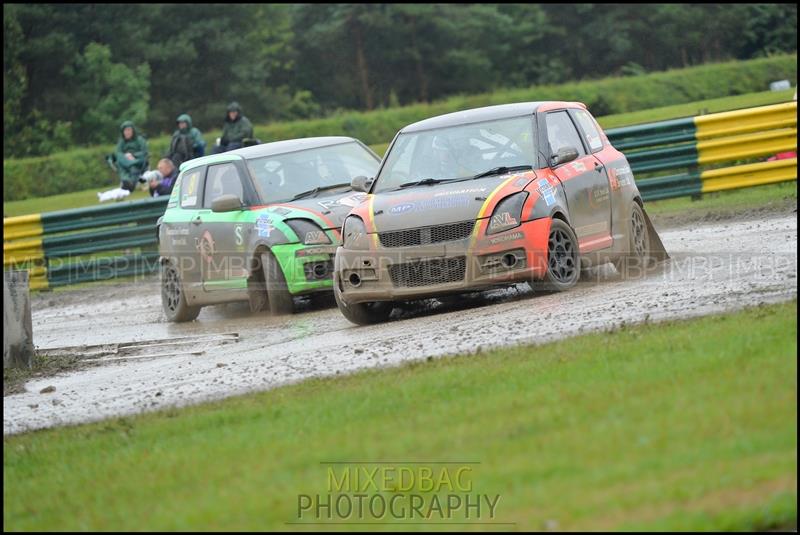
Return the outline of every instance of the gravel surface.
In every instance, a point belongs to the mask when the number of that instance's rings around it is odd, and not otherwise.
[[[158,284],[154,278],[135,283],[101,285],[72,291],[40,293],[32,298],[34,340],[38,350],[60,348],[59,354],[79,354],[95,360],[92,367],[49,377],[38,377],[25,384],[25,391],[4,397],[4,435],[196,403],[274,387],[312,377],[320,377],[451,354],[470,353],[501,346],[546,342],[590,331],[609,330],[627,324],[697,316],[794,299],[797,295],[797,226],[796,213],[764,219],[697,223],[661,231],[662,240],[673,258],[643,278],[622,281],[610,264],[596,269],[572,291],[558,294],[534,294],[527,284],[455,298],[422,301],[397,310],[392,321],[378,326],[358,327],[347,321],[330,302],[303,302],[295,316],[272,317],[267,313],[251,314],[244,303],[204,308],[197,321],[186,324],[167,324],[161,312]]]

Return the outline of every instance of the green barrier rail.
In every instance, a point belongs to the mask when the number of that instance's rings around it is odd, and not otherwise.
[[[624,152],[637,176],[637,185],[645,201],[649,201],[766,184],[797,179],[797,158],[792,158],[743,164],[740,162],[797,150],[797,106],[793,102],[623,127],[605,131],[612,144]],[[164,212],[168,198],[120,202],[114,204],[14,217],[4,219],[4,267],[29,268],[31,289],[40,289],[125,276],[153,273],[158,264],[156,221]],[[678,174],[648,178],[646,174],[671,170]],[[731,164],[714,170],[705,166],[727,162]]]

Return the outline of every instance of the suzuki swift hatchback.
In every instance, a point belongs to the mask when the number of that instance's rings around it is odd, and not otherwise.
[[[582,267],[611,260],[622,270],[633,263],[642,265],[664,250],[644,211],[642,199],[625,156],[616,150],[583,104],[574,102],[531,102],[487,107],[448,114],[424,120],[403,128],[394,139],[375,178],[358,177],[352,187],[370,194],[368,201],[356,207],[344,221],[342,246],[337,250],[334,272],[334,291],[339,308],[348,319],[361,325],[387,319],[395,302],[527,281],[554,290],[566,290],[578,281]]]
[[[359,141],[348,137],[317,137],[268,143],[184,162],[164,214],[158,221],[159,252],[162,269],[161,295],[164,313],[169,321],[185,321],[195,319],[204,305],[241,300],[250,302],[251,309],[257,311],[267,304],[273,313],[288,313],[293,310],[293,296],[331,291],[333,254],[340,241],[340,230],[344,216],[367,195],[362,192],[353,192],[351,182],[355,176],[376,174],[380,161],[379,157]]]

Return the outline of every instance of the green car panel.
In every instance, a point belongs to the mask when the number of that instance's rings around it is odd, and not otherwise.
[[[336,248],[341,242],[340,229],[345,216],[366,198],[365,193],[353,192],[349,186],[355,172],[375,173],[380,159],[356,139],[337,138],[312,138],[267,144],[196,159],[184,163],[158,227],[161,262],[175,266],[181,281],[181,294],[187,305],[195,307],[224,302],[255,299],[252,294],[260,279],[263,287],[262,254],[271,252],[282,272],[286,288],[292,296],[332,290],[332,266]],[[328,173],[334,177],[326,181],[311,181],[298,186],[298,174],[319,172],[318,177],[346,160],[348,173]],[[241,208],[227,211],[214,211],[210,206],[214,199],[233,193],[239,196]],[[292,192],[272,195],[264,190],[271,184],[270,179],[287,187],[312,187],[292,198]],[[283,158],[283,176],[259,168],[260,162],[272,165],[277,158]],[[348,152],[339,163],[337,151]],[[274,200],[276,196],[288,196],[290,200]],[[289,173],[290,164],[298,170]]]

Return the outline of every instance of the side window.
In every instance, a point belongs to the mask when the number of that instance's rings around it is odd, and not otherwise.
[[[198,205],[198,194],[202,169],[194,169],[183,175],[181,179],[181,189],[180,204],[181,208],[196,208]]]
[[[603,141],[597,126],[590,114],[584,110],[577,110],[573,113],[584,134],[587,144],[592,152],[595,152],[603,148]]]
[[[572,147],[578,150],[579,157],[587,155],[579,135],[566,111],[558,111],[560,112],[548,113],[546,116],[547,138],[550,146],[551,154],[555,154],[560,149],[564,147]]]
[[[233,194],[243,200],[243,192],[242,183],[235,165],[232,163],[225,163],[208,167],[204,197],[203,208],[211,208],[212,201],[222,195],[229,194]]]

